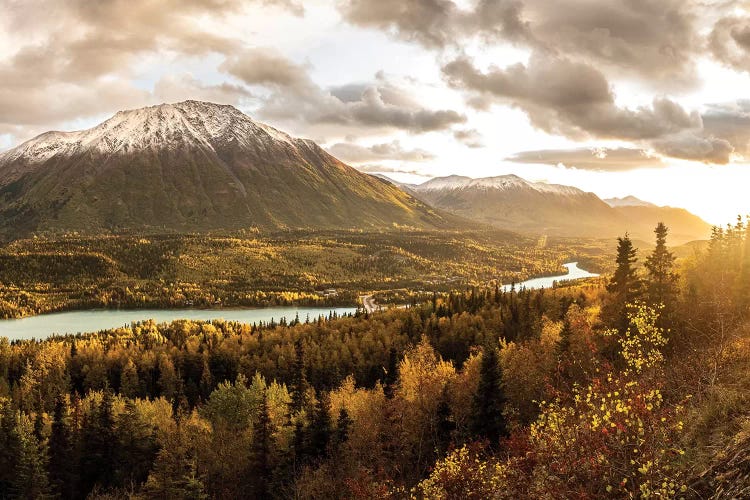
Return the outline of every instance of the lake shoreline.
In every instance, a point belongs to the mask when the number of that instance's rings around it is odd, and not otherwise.
[[[322,316],[327,316],[333,312],[340,314],[354,313],[363,306],[360,302],[353,305],[306,305],[296,304],[288,305],[264,306],[178,307],[167,307],[149,306],[138,308],[110,308],[72,309],[49,312],[17,318],[0,320],[0,337],[16,340],[35,338],[45,338],[56,334],[64,335],[106,330],[120,327],[124,325],[152,320],[158,323],[167,323],[183,319],[204,321],[221,320],[252,324],[262,322],[279,321],[284,317],[288,323],[298,316],[301,321]],[[570,262],[563,265],[568,269],[568,274],[536,277],[514,284],[503,285],[503,291],[542,288],[551,288],[560,282],[566,282],[600,276],[578,267],[577,262]]]
[[[0,338],[11,340],[43,339],[55,335],[73,335],[103,331],[150,321],[160,324],[182,320],[203,321],[222,321],[252,324],[286,321],[291,322],[297,318],[301,321],[314,320],[334,314],[338,316],[356,313],[358,307],[306,307],[283,306],[263,308],[184,309],[146,309],[112,310],[106,309],[62,312],[9,320],[0,320]]]

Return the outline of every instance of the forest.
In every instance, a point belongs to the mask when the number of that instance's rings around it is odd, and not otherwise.
[[[0,248],[0,318],[13,318],[63,310],[101,308],[257,307],[292,304],[330,306],[356,304],[358,294],[382,290],[405,289],[446,292],[464,285],[481,285],[493,281],[504,283],[563,272],[561,265],[572,258],[585,262],[588,270],[599,271],[606,267],[613,248],[611,242],[568,239],[543,241],[495,230],[482,231],[400,231],[367,233],[355,231],[293,231],[278,234],[232,233],[209,235],[133,235],[86,237],[75,234],[19,240]],[[338,289],[337,297],[324,297],[318,292],[331,288]]]
[[[110,331],[36,341],[0,342],[0,498],[363,498],[542,498],[709,498],[715,492],[742,497],[720,481],[734,470],[720,450],[734,446],[732,456],[750,457],[750,428],[747,424],[750,381],[750,226],[740,218],[734,225],[716,229],[706,250],[677,260],[668,247],[668,228],[658,225],[652,250],[641,255],[626,234],[618,240],[616,258],[607,282],[532,291],[479,286],[438,293],[408,307],[341,317],[295,319],[289,323],[250,325],[222,322],[141,323]]]

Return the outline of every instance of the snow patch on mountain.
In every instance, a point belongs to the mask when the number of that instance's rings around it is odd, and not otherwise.
[[[575,187],[544,183],[540,182],[530,182],[516,175],[508,175],[475,179],[468,177],[455,175],[446,177],[438,177],[412,188],[417,191],[461,190],[466,189],[503,190],[513,190],[522,189],[533,190],[542,193],[570,196],[584,195],[586,193]]]
[[[58,155],[68,156],[88,151],[110,154],[122,153],[161,148],[186,148],[190,147],[213,150],[217,142],[225,143],[234,141],[242,146],[267,146],[271,144],[293,146],[300,145],[301,141],[271,127],[254,121],[232,106],[196,101],[185,101],[173,104],[164,104],[119,112],[109,119],[91,129],[73,132],[48,132],[26,142],[0,155],[0,166],[21,159],[33,163],[44,162]]]
[[[622,198],[614,198],[604,199],[603,201],[612,207],[631,207],[635,206],[648,207],[655,207],[658,205],[638,199],[634,196],[630,195]]]

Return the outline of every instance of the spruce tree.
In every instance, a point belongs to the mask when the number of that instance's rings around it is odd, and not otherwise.
[[[558,356],[562,356],[570,350],[571,342],[570,338],[572,333],[570,322],[567,318],[563,319],[563,324],[560,333],[560,338],[557,342],[555,346],[555,351]]]
[[[304,357],[304,348],[301,340],[295,341],[295,357],[292,369],[292,379],[291,383],[292,397],[291,409],[292,413],[296,413],[303,409],[305,405],[307,397],[307,391],[309,387],[305,372]]]
[[[47,471],[47,458],[44,444],[38,440],[34,433],[33,424],[28,416],[22,413],[17,413],[15,430],[18,444],[18,455],[13,474],[13,481],[11,485],[9,498],[30,499],[35,499],[49,498],[49,487]]]
[[[398,370],[399,360],[397,351],[395,347],[391,347],[389,350],[387,367],[385,367],[383,380],[384,392],[387,399],[392,399],[394,395],[395,387],[398,377]]]
[[[614,274],[606,288],[609,293],[608,301],[605,307],[604,315],[608,322],[620,332],[624,333],[628,327],[627,304],[632,303],[641,296],[641,283],[638,277],[636,268],[637,260],[637,253],[627,233],[624,237],[618,238],[618,244],[616,261],[617,267]]]
[[[197,460],[181,423],[177,422],[176,430],[165,437],[165,441],[155,460],[153,468],[144,487],[144,491],[148,498],[155,498],[189,500],[204,500],[208,498],[202,478],[198,474]]]
[[[268,497],[269,487],[272,480],[272,471],[271,456],[273,425],[270,417],[267,392],[264,387],[261,396],[260,407],[256,421],[254,422],[250,455],[250,470],[248,474],[249,482],[249,498],[264,499]]]
[[[332,430],[331,420],[326,397],[321,394],[316,403],[312,412],[312,416],[309,428],[309,455],[315,458],[323,456],[327,453],[328,445],[330,441]]]
[[[145,482],[158,451],[158,446],[152,434],[152,429],[141,417],[133,401],[126,400],[124,412],[119,416],[116,427],[116,432],[119,442],[116,455],[117,469],[116,477],[118,486],[140,485]]]
[[[671,313],[677,294],[677,275],[674,271],[675,256],[666,248],[668,229],[661,221],[655,229],[656,239],[656,246],[652,253],[646,258],[645,265],[648,272],[646,291],[649,304],[653,306],[663,305],[665,309],[663,315]]]
[[[346,408],[342,407],[339,412],[337,420],[336,430],[335,435],[335,441],[338,448],[348,441],[350,429],[353,422]]]
[[[63,499],[69,499],[74,498],[74,486],[75,482],[73,465],[74,459],[72,435],[68,421],[68,406],[64,395],[59,395],[56,400],[49,440],[49,458],[48,475],[53,491]]]
[[[11,488],[15,479],[14,472],[19,461],[21,444],[16,426],[17,412],[12,408],[10,400],[6,400],[0,399],[0,465],[0,498],[9,498],[11,493]]]
[[[435,438],[437,451],[441,455],[447,451],[453,438],[453,433],[456,429],[456,425],[452,418],[448,391],[446,385],[442,389],[436,412],[437,423],[435,428],[436,434]]]
[[[496,446],[501,438],[508,435],[506,422],[503,412],[506,399],[502,384],[502,370],[498,358],[496,349],[492,347],[486,347],[483,351],[480,368],[480,377],[478,387],[472,402],[472,411],[469,424],[469,430],[474,437],[488,440],[492,446]]]
[[[110,486],[114,476],[115,456],[117,441],[114,429],[113,404],[113,394],[108,388],[104,391],[101,403],[97,406],[93,405],[90,414],[85,417],[82,432],[82,450],[80,470],[81,487],[79,493],[85,496],[97,485],[105,489]]]

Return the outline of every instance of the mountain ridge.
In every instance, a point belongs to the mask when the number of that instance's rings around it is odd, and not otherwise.
[[[435,210],[392,185],[362,173],[336,159],[311,140],[295,138],[268,125],[256,122],[234,107],[197,101],[186,101],[119,112],[93,128],[74,132],[47,132],[0,155],[0,238],[11,239],[36,232],[91,231],[113,231],[150,228],[173,231],[197,231],[257,227],[262,229],[317,228],[386,229],[395,227],[436,228],[455,223],[455,218]]]
[[[562,237],[566,236],[604,238],[616,237],[628,232],[634,237],[649,241],[653,238],[653,230],[658,222],[664,222],[671,228],[670,241],[675,244],[706,238],[710,235],[711,226],[697,216],[684,209],[669,207],[659,207],[631,196],[621,199],[602,200],[596,194],[584,191],[576,187],[528,181],[514,174],[476,179],[457,175],[434,178],[418,185],[396,184],[432,206],[456,215],[507,230],[529,233],[546,234]]]

